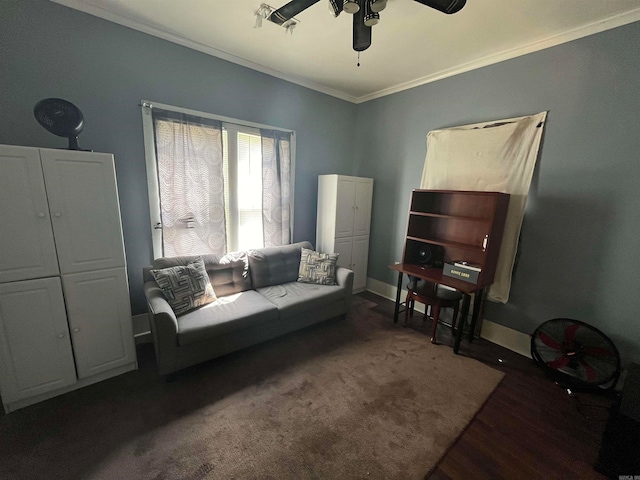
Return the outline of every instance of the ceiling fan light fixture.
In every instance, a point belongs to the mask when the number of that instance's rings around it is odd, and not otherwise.
[[[366,26],[370,27],[374,26],[378,24],[380,20],[378,14],[374,13],[369,15],[365,18],[364,23]]]
[[[363,22],[365,26],[370,27],[374,26],[378,24],[381,16],[377,13],[372,11],[372,3],[370,0],[366,0],[364,4],[364,17]]]
[[[386,8],[387,4],[387,0],[371,0],[370,3],[372,12],[378,13],[382,11]]]
[[[365,25],[364,21],[365,9],[363,8],[358,11],[353,17],[353,50],[357,52],[362,52],[371,46],[371,40],[372,28]]]
[[[355,0],[344,0],[343,3],[343,10],[344,12],[349,14],[353,14],[357,13],[360,9],[360,7],[359,3]]]
[[[339,15],[343,10],[343,0],[329,0],[329,11],[331,12],[334,17],[338,17]]]
[[[386,8],[388,0],[329,0],[329,9],[335,18],[342,12],[353,15],[353,48],[358,54],[371,46],[372,27],[380,22],[379,12]],[[261,5],[260,9],[256,12],[256,27],[261,26],[262,20],[266,19],[285,28],[287,33],[292,34],[295,27],[299,23],[295,16],[321,0],[289,0],[289,2],[277,10],[265,4]],[[467,0],[414,0],[417,2],[446,14],[452,14],[457,12],[465,6]]]
[[[466,4],[466,0],[414,0],[417,2],[437,10],[443,13],[448,14],[452,14],[457,12],[463,8]]]

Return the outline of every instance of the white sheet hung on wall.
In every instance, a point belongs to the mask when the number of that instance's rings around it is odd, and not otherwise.
[[[547,111],[535,115],[481,123],[431,131],[427,135],[427,153],[420,188],[433,189],[484,191],[497,191],[511,194],[494,284],[488,290],[488,299],[503,303],[508,301],[511,283],[511,278],[524,211],[546,118]]]

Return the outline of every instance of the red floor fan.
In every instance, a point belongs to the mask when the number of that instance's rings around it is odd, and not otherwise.
[[[609,391],[615,387],[621,372],[621,364],[619,352],[613,343],[606,335],[596,328],[578,320],[562,318],[545,321],[534,332],[531,339],[531,353],[533,358],[541,367],[558,385],[568,389],[586,391]]]

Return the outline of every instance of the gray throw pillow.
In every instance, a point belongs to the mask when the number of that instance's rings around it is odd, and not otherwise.
[[[217,299],[210,282],[202,257],[197,257],[195,260],[183,266],[178,266],[155,270],[150,271],[177,317],[178,316],[203,305],[213,302]]]
[[[306,248],[302,248],[300,265],[299,270],[298,282],[319,284],[322,285],[335,285],[335,277],[336,263],[339,255],[338,253],[326,254],[317,252]]]

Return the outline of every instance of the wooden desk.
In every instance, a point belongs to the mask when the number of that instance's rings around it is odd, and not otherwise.
[[[402,264],[398,264],[390,265],[389,268],[398,272],[398,277],[396,299],[394,311],[394,323],[398,323],[398,318],[400,311],[403,274],[414,276],[430,282],[448,286],[454,288],[463,293],[463,303],[460,315],[462,319],[458,324],[457,330],[455,333],[454,353],[458,353],[460,344],[462,339],[470,304],[471,294],[475,294],[475,298],[468,337],[469,342],[473,342],[473,336],[478,318],[481,314],[481,310],[484,299],[484,289],[490,285],[478,284],[473,284],[443,275],[441,268],[428,267],[415,264]]]

